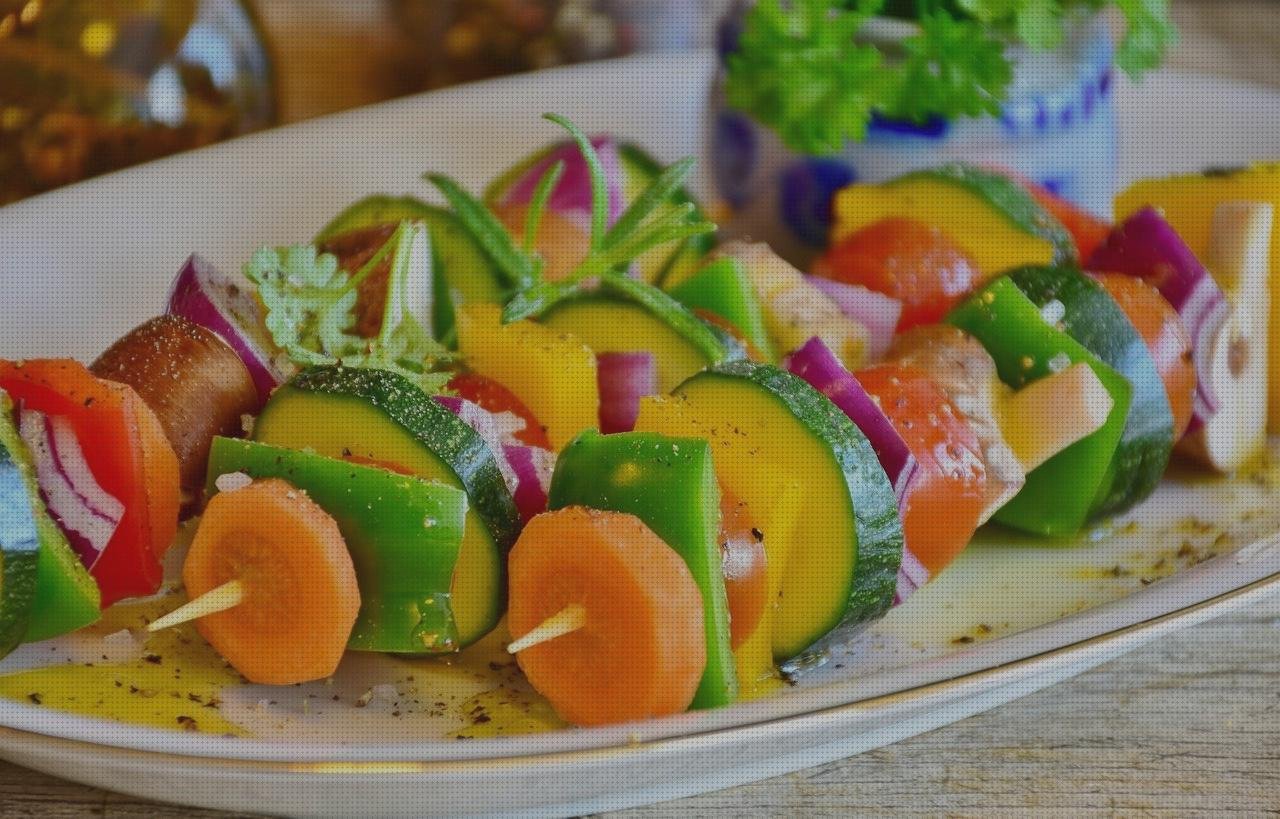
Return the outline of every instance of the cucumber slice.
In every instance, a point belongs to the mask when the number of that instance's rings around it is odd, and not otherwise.
[[[655,355],[660,391],[667,392],[696,372],[723,361],[741,357],[743,351],[739,345],[726,344],[725,338],[670,296],[657,288],[629,278],[612,276],[605,278],[597,290],[574,293],[556,302],[538,319],[549,327],[571,334],[597,354],[648,351]]]
[[[218,476],[242,472],[255,479],[279,478],[304,491],[336,520],[352,557],[360,590],[361,608],[347,645],[351,650],[411,654],[452,652],[459,647],[450,591],[465,525],[467,495],[457,488],[306,452],[286,450],[260,443],[215,437],[211,450],[206,490],[208,498],[216,494]]]
[[[691,707],[701,709],[732,703],[737,697],[738,688],[730,639],[729,615],[719,547],[720,497],[710,446],[705,440],[664,436],[651,433],[627,433],[604,436],[590,429],[571,442],[559,456],[550,489],[548,509],[553,510],[572,505],[636,515],[683,558],[702,594],[708,663]]]
[[[97,585],[46,510],[36,480],[30,455],[14,424],[12,401],[7,393],[0,391],[0,656],[13,649],[11,641],[34,642],[67,633],[91,624],[100,618],[100,595]]]
[[[1097,282],[1071,268],[1025,268],[1010,274],[1010,279],[1041,310],[1055,300],[1064,307],[1060,327],[1088,350],[1128,380],[1132,388],[1132,401],[1127,414],[1122,437],[1092,511],[1095,516],[1122,511],[1150,495],[1159,483],[1168,464],[1174,443],[1172,412],[1162,380],[1147,346],[1120,307]]]
[[[882,615],[892,605],[904,541],[895,494],[869,442],[848,417],[802,379],[771,365],[737,360],[698,374],[676,388],[673,396],[643,400],[636,429],[703,438],[710,441],[721,486],[746,503],[756,521],[769,521],[789,489],[799,490],[801,507],[789,532],[764,530],[766,550],[780,539],[787,542],[777,554],[786,554],[784,567],[769,550],[769,572],[780,572],[779,595],[772,624],[772,652],[776,661],[802,664],[829,646],[849,639],[860,627]]]
[[[699,267],[702,260],[716,246],[713,235],[701,235],[684,240],[677,244],[660,246],[649,251],[635,261],[640,280],[666,286],[679,283]],[[625,180],[625,199],[628,204],[636,199],[662,172],[663,166],[644,150],[633,144],[624,144],[619,147],[619,156]],[[677,203],[698,203],[687,190],[681,189],[673,195],[672,200]],[[696,216],[706,218],[700,208]]]
[[[331,238],[354,230],[411,219],[426,222],[430,232],[434,275],[433,325],[438,338],[445,338],[454,327],[456,306],[476,302],[502,304],[514,286],[490,260],[481,247],[452,213],[410,197],[394,197],[375,195],[356,202],[332,220],[315,238],[317,244]]]
[[[319,367],[305,371],[275,392],[255,425],[253,439],[279,448],[311,451],[330,458],[357,457],[398,467],[418,476],[465,489],[471,504],[453,582],[453,605],[460,647],[468,646],[490,632],[501,617],[505,596],[505,558],[519,531],[520,517],[493,453],[476,432],[401,376],[383,370]]]

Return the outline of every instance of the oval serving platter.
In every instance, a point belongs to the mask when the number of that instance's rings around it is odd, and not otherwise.
[[[58,711],[17,698],[0,700],[0,757],[95,786],[166,801],[232,810],[298,814],[582,813],[658,801],[757,780],[875,748],[973,714],[1067,678],[1172,631],[1209,619],[1280,590],[1280,512],[1271,487],[1280,476],[1270,460],[1231,482],[1174,471],[1151,501],[1087,535],[1078,548],[1052,548],[985,535],[946,573],[794,686],[763,700],[634,725],[461,740],[444,739],[458,725],[453,705],[392,716],[393,703],[348,695],[400,683],[358,663],[344,664],[339,694],[287,688],[272,700],[258,691],[229,691],[215,709],[243,736],[182,732]],[[669,160],[692,154],[705,161],[705,103],[716,69],[712,54],[629,58],[436,92],[252,136],[90,181],[0,210],[0,278],[8,311],[0,332],[0,350],[8,357],[62,354],[91,359],[104,344],[159,309],[172,274],[191,251],[234,270],[261,244],[284,244],[310,235],[344,205],[370,192],[427,194],[417,179],[425,169],[446,170],[474,188],[556,131],[536,118],[545,111],[564,113],[590,130],[609,130]],[[1280,92],[1165,71],[1138,88],[1120,87],[1121,180],[1280,155]],[[0,663],[0,675],[52,663],[40,652],[56,646],[30,646]],[[64,644],[74,663],[103,646]]]

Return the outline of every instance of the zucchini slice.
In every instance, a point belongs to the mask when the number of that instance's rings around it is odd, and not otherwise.
[[[904,539],[894,491],[867,439],[844,413],[802,379],[771,365],[736,360],[697,374],[676,388],[673,395],[642,400],[637,429],[706,439],[711,443],[717,474],[725,489],[746,503],[756,521],[774,520],[774,507],[786,502],[787,487],[800,488],[800,508],[789,531],[764,531],[770,573],[781,572],[771,637],[773,656],[779,662],[802,663],[831,645],[849,639],[860,627],[882,615],[892,605]],[[769,545],[784,540],[785,566],[780,565]]]
[[[275,392],[255,424],[253,440],[287,449],[308,450],[332,458],[354,457],[399,468],[424,478],[465,489],[470,503],[453,583],[453,606],[460,647],[466,647],[496,627],[504,609],[506,556],[520,529],[519,513],[493,454],[478,433],[401,376],[382,370],[319,366],[303,372]]]

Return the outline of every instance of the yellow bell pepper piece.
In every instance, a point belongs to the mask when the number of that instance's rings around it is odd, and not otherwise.
[[[500,308],[492,304],[472,303],[458,309],[456,319],[459,352],[470,370],[500,382],[521,400],[545,427],[552,446],[558,451],[583,430],[598,426],[599,399],[595,355],[587,346],[571,335],[531,321],[502,324]]]
[[[1214,214],[1220,204],[1233,201],[1248,201],[1272,204],[1280,214],[1280,162],[1254,164],[1239,170],[1222,173],[1193,174],[1142,180],[1118,195],[1114,205],[1117,219],[1121,221],[1146,206],[1156,207],[1198,257],[1205,262],[1209,250]],[[1280,219],[1277,218],[1272,237],[1270,264],[1270,322],[1271,332],[1268,346],[1269,376],[1268,403],[1268,432],[1280,434],[1280,333],[1274,330],[1280,327]],[[1217,276],[1217,272],[1210,267],[1210,272]]]

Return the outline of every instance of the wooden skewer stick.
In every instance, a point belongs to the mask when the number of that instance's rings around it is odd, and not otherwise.
[[[239,579],[229,581],[203,594],[148,625],[147,631],[154,632],[175,626],[238,606],[244,600],[246,587]]]
[[[521,651],[576,631],[586,625],[586,608],[579,604],[573,602],[547,619],[520,638],[508,645],[507,650],[510,654],[516,654]]]

